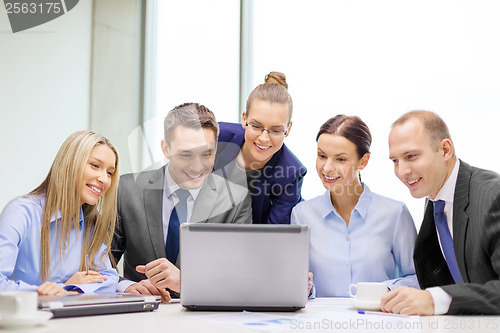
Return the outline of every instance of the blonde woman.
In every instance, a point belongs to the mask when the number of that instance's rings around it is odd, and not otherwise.
[[[59,150],[48,174],[42,184],[28,194],[13,200],[6,206],[0,217],[0,291],[17,290],[36,291],[41,295],[62,295],[72,293],[115,292],[118,276],[109,259],[109,252],[116,215],[116,201],[118,174],[118,153],[112,144],[104,137],[89,131],[80,131],[69,136]]]

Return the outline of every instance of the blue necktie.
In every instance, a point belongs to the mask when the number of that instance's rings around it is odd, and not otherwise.
[[[179,225],[182,223],[187,222],[187,199],[190,195],[189,191],[185,189],[179,188],[176,192],[179,201],[175,206],[171,213],[169,223],[167,236],[165,249],[166,253],[166,257],[170,262],[174,264],[176,263],[179,251]]]
[[[440,238],[442,249],[450,271],[452,275],[455,282],[459,283],[463,282],[459,271],[453,245],[453,240],[450,233],[444,211],[445,202],[443,200],[433,201],[434,211],[434,221]]]

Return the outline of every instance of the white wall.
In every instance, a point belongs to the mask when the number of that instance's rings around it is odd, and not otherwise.
[[[26,193],[41,183],[46,176],[56,152],[68,135],[76,131],[88,128],[89,108],[89,90],[91,59],[92,0],[83,0],[73,9],[57,19],[26,31],[13,34],[4,7],[0,6],[0,173],[0,211],[12,198]]]
[[[129,134],[140,124],[141,114],[141,36],[141,0],[95,0],[94,4],[93,15],[92,72],[91,76],[90,129],[107,137],[117,149],[120,157],[119,164],[120,175],[131,171],[131,166],[138,157],[129,153]]]

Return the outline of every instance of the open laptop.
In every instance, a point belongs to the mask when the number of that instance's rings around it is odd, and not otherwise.
[[[63,296],[38,296],[38,306],[40,310],[49,311],[53,313],[54,318],[106,314],[125,313],[129,312],[152,311],[157,309],[161,301],[161,296],[146,296],[131,294],[124,294],[119,293],[115,294],[83,294]]]
[[[183,306],[192,310],[237,310],[266,311],[297,311],[306,305],[308,295],[309,241],[309,230],[307,226],[291,225],[197,224],[186,223],[180,226],[181,291],[179,300]]]

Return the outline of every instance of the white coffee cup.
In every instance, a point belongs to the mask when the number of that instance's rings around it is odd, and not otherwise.
[[[356,284],[351,284],[349,287],[349,292],[350,296],[356,298],[361,301],[371,302],[375,302],[380,301],[380,298],[388,292],[387,286],[385,283],[377,282],[360,282]],[[355,289],[355,293],[353,293],[353,289]]]
[[[12,291],[10,292],[4,292],[0,293],[0,316],[3,318],[27,318],[32,317],[37,314],[38,306],[38,294],[34,292]]]

